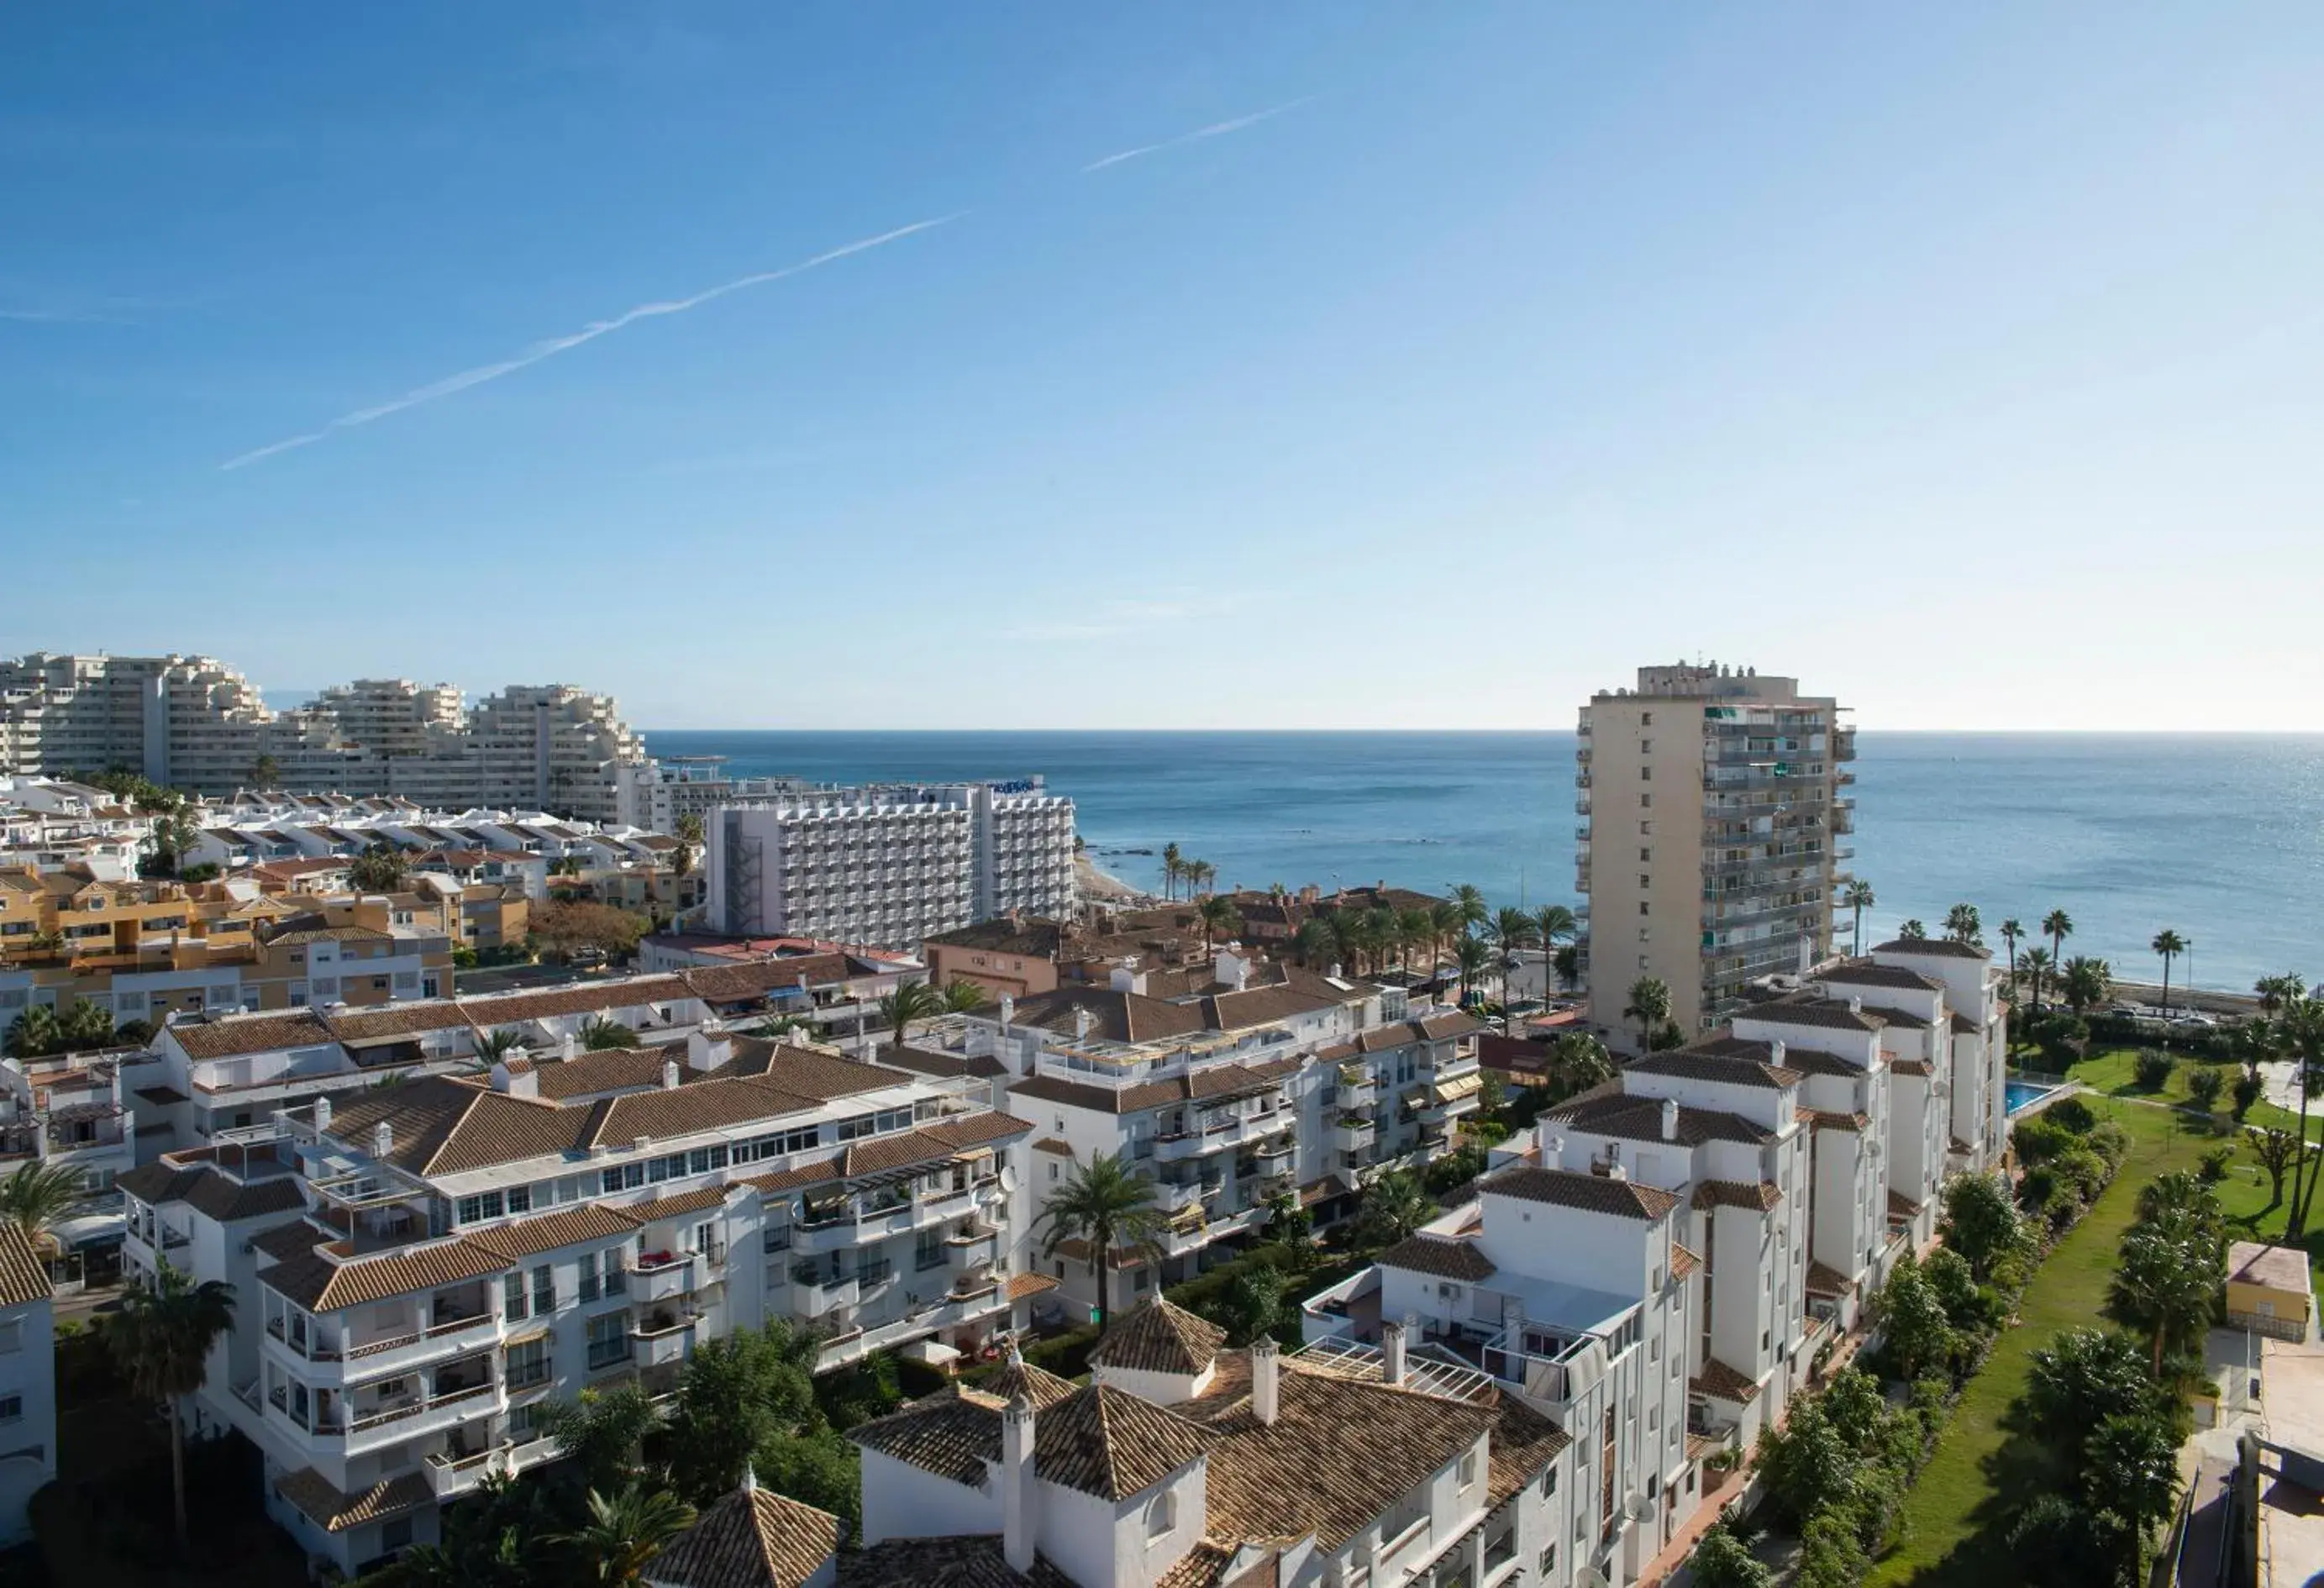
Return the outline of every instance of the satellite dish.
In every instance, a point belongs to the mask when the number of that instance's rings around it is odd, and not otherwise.
[[[1635,1491],[1626,1495],[1623,1505],[1624,1514],[1630,1521],[1642,1523],[1652,1519],[1653,1508],[1646,1499]]]
[[[1575,1579],[1576,1588],[1612,1588],[1604,1574],[1592,1567],[1583,1566],[1577,1574]]]
[[[1000,1175],[1000,1185],[1005,1194],[1013,1195],[1017,1187],[1018,1177],[1013,1166],[1004,1165]]]

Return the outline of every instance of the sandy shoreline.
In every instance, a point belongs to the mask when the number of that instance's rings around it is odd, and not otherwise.
[[[1074,863],[1077,897],[1085,901],[1128,904],[1141,904],[1152,901],[1152,896],[1134,888],[1099,867],[1084,852],[1076,854]]]

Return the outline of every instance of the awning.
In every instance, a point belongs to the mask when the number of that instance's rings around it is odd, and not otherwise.
[[[554,1332],[552,1326],[544,1326],[522,1333],[507,1335],[502,1343],[504,1349],[524,1345],[550,1338]]]
[[[1481,1073],[1472,1073],[1435,1084],[1431,1090],[1434,1102],[1440,1104],[1448,1103],[1475,1094],[1481,1089],[1482,1082]]]
[[[903,1358],[941,1367],[957,1361],[963,1353],[959,1350],[931,1338],[924,1338],[903,1346],[899,1353]]]
[[[60,1220],[50,1231],[62,1250],[78,1250],[117,1244],[124,1239],[125,1217],[120,1211],[111,1213],[82,1215]]]

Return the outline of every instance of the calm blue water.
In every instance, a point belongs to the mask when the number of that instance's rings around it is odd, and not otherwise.
[[[2007,1113],[2013,1114],[2047,1094],[2056,1088],[2034,1083],[2016,1080],[2005,1081],[2006,1108]]]
[[[2123,976],[2154,979],[2161,965],[2144,946],[2164,926],[2192,940],[2195,983],[2237,989],[2278,970],[2324,974],[2324,736],[1926,734],[1860,734],[1855,872],[1874,884],[1880,904],[1865,918],[1868,943],[1914,915],[1934,926],[1956,900],[1978,903],[1988,932],[2011,914],[2031,926],[2052,908],[2064,908],[2078,923],[2066,952],[2104,955]],[[1221,884],[1389,883],[1433,891],[1471,882],[1499,901],[1574,901],[1572,734],[1256,734],[656,732],[646,735],[655,755],[724,753],[734,774],[791,774],[824,780],[1040,774],[1077,801],[1081,833],[1105,867],[1134,884],[1159,889],[1158,849],[1169,841],[1216,865]]]

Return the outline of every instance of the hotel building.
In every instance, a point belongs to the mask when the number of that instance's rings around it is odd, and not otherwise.
[[[1853,734],[1832,698],[1801,696],[1795,680],[1712,665],[1640,668],[1635,688],[1598,693],[1581,712],[1577,753],[1577,890],[1585,896],[1583,946],[1594,1022],[1635,1041],[1637,1030],[1623,1015],[1628,989],[1640,976],[1658,977],[1670,990],[1673,1020],[1689,1035],[1713,1029],[1743,1002],[1748,983],[1769,974],[1803,972],[1831,956],[1834,904],[1853,827]]]

